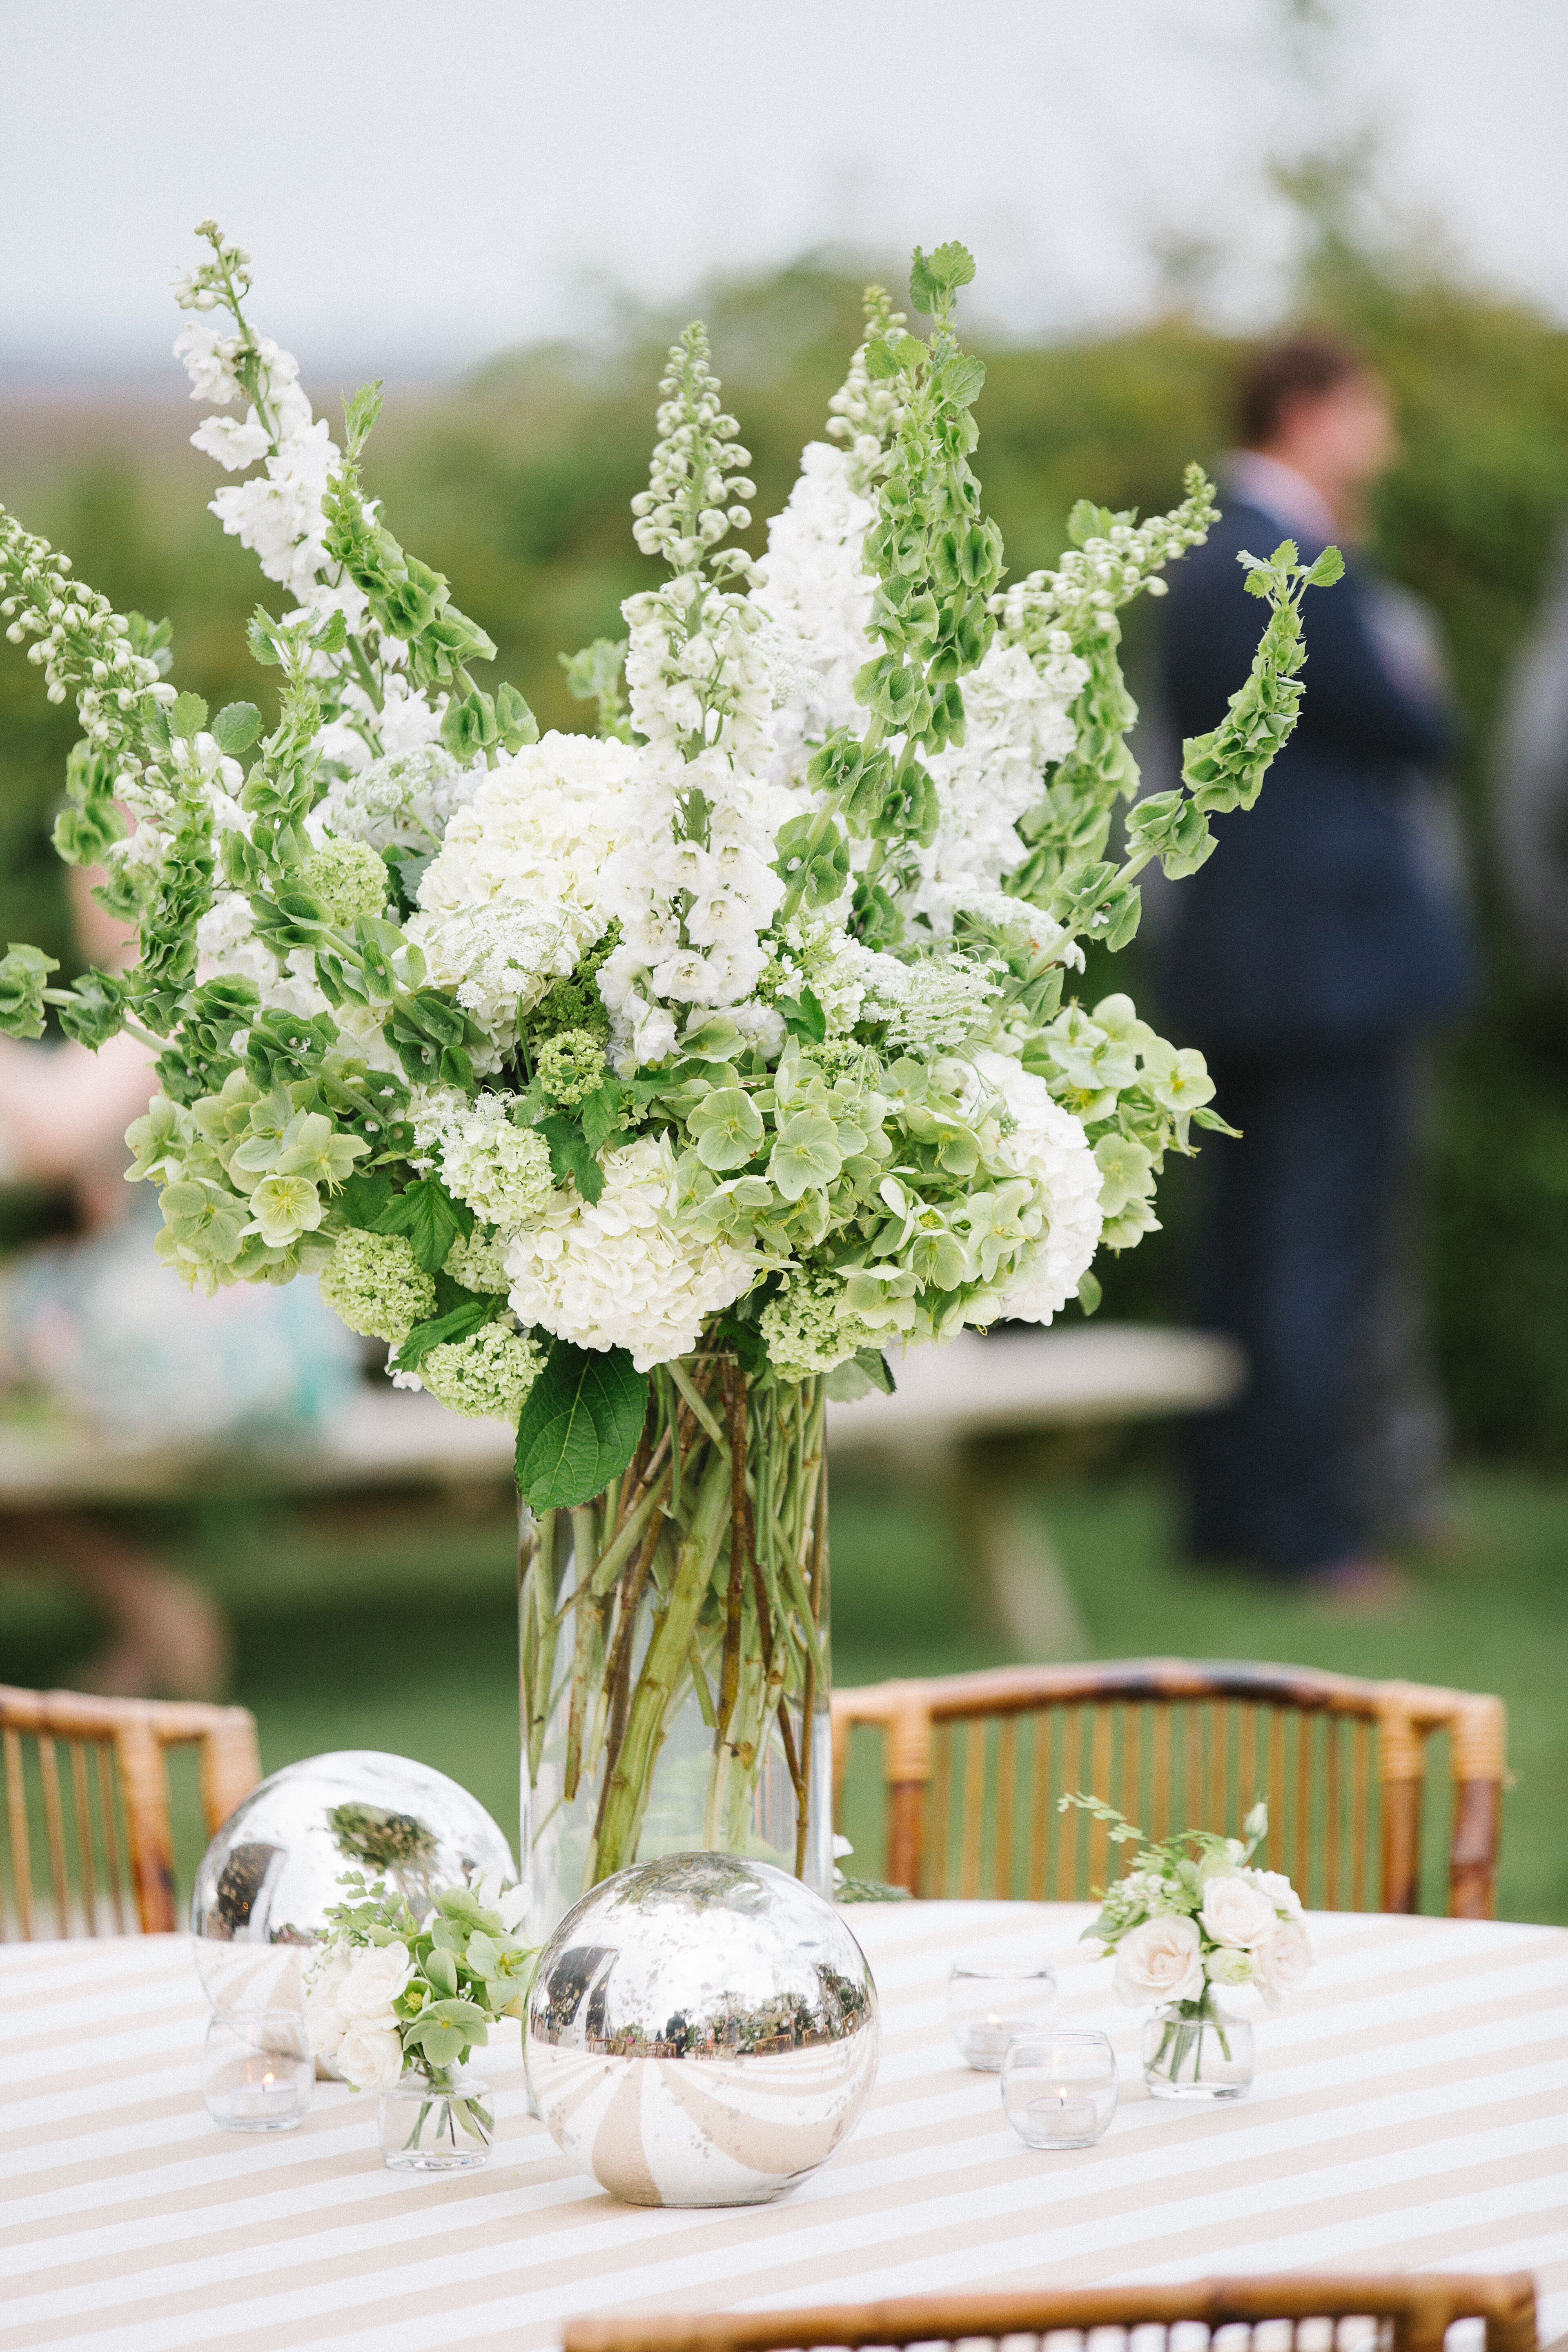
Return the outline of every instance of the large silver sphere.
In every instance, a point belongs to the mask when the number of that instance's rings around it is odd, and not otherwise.
[[[215,2010],[256,2006],[295,2008],[301,2004],[300,1962],[324,1932],[326,1908],[344,1898],[342,1874],[356,1869],[403,1892],[417,1909],[432,1889],[492,1871],[510,1883],[516,1875],[510,1846],[500,1829],[476,1799],[449,1778],[416,1761],[375,1751],[341,1751],[293,1763],[265,1780],[238,1806],[211,1842],[196,1875],[190,1916],[198,1971]]]
[[[700,2207],[768,2201],[788,2190],[825,2161],[857,2122],[875,2082],[879,2043],[877,1996],[867,1959],[837,1911],[779,1868],[714,1853],[667,1856],[617,1874],[581,1899],[543,1949],[523,2035],[528,2080],[539,2115],[563,2150],[613,2195],[631,2204]]]

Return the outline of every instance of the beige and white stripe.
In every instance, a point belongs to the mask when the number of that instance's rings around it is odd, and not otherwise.
[[[206,2011],[184,1943],[176,1937],[5,1948],[0,1967],[0,2352],[523,2352],[557,2343],[565,2319],[591,2312],[781,2305],[944,2289],[1061,2285],[1301,2267],[1530,2269],[1538,2275],[1545,2339],[1568,2326],[1568,1932],[1552,1928],[1338,1914],[1314,1920],[1319,1965],[1286,2010],[1260,2025],[1258,2077],[1249,2100],[1209,2114],[1148,2101],[1136,2074],[1137,2015],[1108,2004],[1109,1972],[1073,1941],[1089,1914],[1078,1906],[936,1903],[852,1912],[882,1993],[884,2042],[879,2089],[856,2135],[822,2172],[777,2206],[692,2213],[628,2210],[572,2173],[525,2106],[516,2045],[492,2053],[500,2136],[488,2171],[439,2182],[388,2173],[376,2153],[374,2102],[324,2084],[302,2129],[275,2139],[217,2133],[201,2110],[196,2067]],[[1100,2147],[1057,2155],[1025,2151],[1002,2116],[996,2080],[962,2068],[944,2033],[944,1979],[954,1954],[968,1945],[1048,1950],[1061,1972],[1066,2016],[1110,2030],[1122,2057],[1123,2105]]]

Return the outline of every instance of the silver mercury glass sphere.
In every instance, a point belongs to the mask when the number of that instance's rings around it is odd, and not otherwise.
[[[824,2163],[858,2121],[876,2080],[879,2042],[877,1996],[868,1964],[834,1906],[779,1868],[715,1853],[667,1856],[620,1873],[591,1891],[568,1914],[543,1951],[527,2013],[523,2051],[536,2111],[564,2153],[619,2200],[644,2206],[703,2207],[770,2201]]]
[[[504,1833],[477,1800],[449,1778],[416,1761],[376,1751],[340,1751],[293,1763],[265,1780],[238,1806],[210,1843],[196,1875],[189,1917],[198,1972],[215,2010],[301,2007],[300,1962],[325,1932],[325,1910],[346,1897],[341,1876],[354,1869],[405,1894],[417,1913],[434,1890],[492,1872],[508,1883],[517,1874]]]

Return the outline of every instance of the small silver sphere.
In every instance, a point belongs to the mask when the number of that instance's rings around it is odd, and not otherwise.
[[[301,2006],[300,1962],[324,1932],[326,1909],[345,1898],[340,1877],[351,1869],[390,1884],[418,1907],[432,1889],[492,1871],[510,1882],[516,1874],[508,1840],[479,1801],[449,1778],[416,1761],[375,1751],[340,1751],[293,1763],[262,1781],[239,1805],[210,1843],[196,1875],[190,1915],[198,1972],[215,2009]]]
[[[539,2115],[563,2150],[613,2195],[632,2204],[695,2208],[767,2201],[790,2189],[826,2160],[856,2123],[875,2084],[879,2043],[877,1995],[866,1957],[834,1906],[779,1868],[716,1853],[667,1856],[620,1873],[588,1893],[567,1916],[543,1951],[529,2007],[523,2043],[529,2083]]]

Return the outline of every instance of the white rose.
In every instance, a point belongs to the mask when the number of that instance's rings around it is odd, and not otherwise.
[[[1300,1919],[1303,1912],[1302,1902],[1287,1875],[1277,1872],[1249,1868],[1238,1874],[1263,1894],[1277,1913],[1293,1919]]]
[[[1211,1982],[1227,1986],[1239,1986],[1254,1982],[1258,1974],[1258,1962],[1254,1951],[1241,1948],[1224,1945],[1205,1954],[1204,1964],[1205,1974]]]
[[[351,1965],[349,1954],[334,1948],[307,1965],[304,1982],[304,2011],[308,2034],[313,2052],[331,2059],[349,2023],[337,1999]]]
[[[1215,1943],[1246,1948],[1257,1947],[1268,1937],[1278,1924],[1274,1906],[1265,1894],[1238,1874],[1209,1879],[1204,1889],[1200,1916],[1204,1929]]]
[[[1147,1919],[1126,1935],[1117,1948],[1113,1988],[1120,2000],[1136,2006],[1153,2001],[1199,1999],[1205,1989],[1199,1933],[1194,1919],[1182,1914]]]
[[[336,1992],[336,2003],[348,2021],[381,2018],[405,1986],[412,1972],[412,1961],[406,1947],[399,1940],[385,1945],[370,1947],[357,1953]]]
[[[1305,1927],[1297,1919],[1277,1922],[1272,1933],[1257,1949],[1258,1979],[1266,2003],[1271,2008],[1278,2007],[1282,1997],[1300,1982],[1315,1957]]]
[[[395,2085],[403,2071],[403,2046],[399,2034],[387,2011],[382,2018],[351,2021],[335,2053],[336,2066],[346,2081],[357,2090],[387,2091]]]

